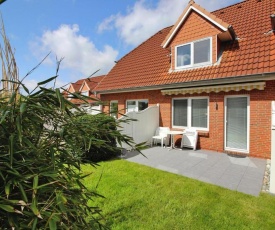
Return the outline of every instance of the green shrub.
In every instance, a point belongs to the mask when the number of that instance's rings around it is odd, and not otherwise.
[[[125,141],[131,145],[133,141],[129,137],[122,135],[116,129],[117,124],[113,122],[109,123],[107,117],[97,117],[97,125],[92,125],[87,121],[83,121],[85,114],[69,101],[64,98],[59,89],[48,89],[41,86],[56,80],[56,76],[38,84],[35,90],[31,92],[19,80],[17,67],[11,46],[5,34],[4,27],[2,25],[1,34],[4,44],[0,51],[0,56],[2,63],[2,88],[0,92],[0,229],[93,229],[102,227],[101,222],[100,208],[88,206],[88,202],[100,195],[90,191],[81,183],[86,176],[82,174],[81,168],[82,160],[86,153],[92,149],[96,149],[99,155],[102,147],[114,152],[118,149],[113,144],[116,138],[117,142]],[[76,94],[72,96],[84,101],[89,98]],[[18,86],[25,90],[24,95],[19,94]],[[33,72],[41,63],[25,75],[23,79]],[[87,158],[85,161],[97,166]],[[58,61],[56,75],[58,72],[60,61]],[[79,112],[71,113],[72,109]]]
[[[99,195],[88,190],[82,183],[83,176],[80,167],[83,156],[88,151],[95,150],[99,156],[104,148],[104,154],[118,149],[114,146],[115,138],[120,141],[132,141],[129,137],[121,135],[115,128],[117,124],[109,117],[99,115],[92,118],[94,125],[89,122],[92,117],[86,115],[62,96],[59,89],[47,89],[42,87],[36,92],[32,94],[22,85],[28,95],[19,95],[14,93],[8,98],[0,98],[0,223],[1,229],[9,229],[13,228],[18,229],[91,229],[91,226],[98,226],[100,211],[98,207],[88,207],[88,201],[94,199]],[[79,113],[73,113],[69,110],[73,107]],[[49,81],[40,82],[40,86]]]
[[[117,147],[117,143],[116,139],[120,134],[117,130],[117,125],[116,120],[112,117],[103,113],[95,115],[88,115],[80,116],[76,119],[75,123],[80,127],[85,126],[89,126],[89,129],[85,134],[87,138],[92,138],[98,142],[98,145],[91,145],[89,150],[85,151],[84,160],[92,161],[93,162],[97,162],[111,159],[120,155],[121,153],[121,148]],[[82,144],[85,145],[85,143]]]

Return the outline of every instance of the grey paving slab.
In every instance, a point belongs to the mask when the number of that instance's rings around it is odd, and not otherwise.
[[[184,150],[175,149],[169,150],[168,148],[154,147],[142,151],[142,155],[136,152],[125,152],[121,157],[127,160],[172,173],[181,175],[208,183],[255,196],[258,196],[261,191],[262,187],[266,164],[266,160],[246,157],[236,157],[227,155],[227,154],[201,150],[194,151],[190,149],[182,149]]]
[[[241,181],[237,188],[237,191],[245,193],[256,196],[258,196],[261,190],[262,185],[262,181],[257,180],[253,179],[246,179]]]
[[[216,185],[217,185],[217,181],[220,179],[221,175],[221,174],[210,172],[209,171],[207,172],[202,175],[198,179],[204,182],[210,183]]]

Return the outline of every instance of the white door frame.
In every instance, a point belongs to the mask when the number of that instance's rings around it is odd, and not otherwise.
[[[250,145],[249,146],[250,140],[250,96],[248,95],[231,95],[229,96],[225,96],[224,101],[224,107],[225,105],[224,114],[224,149],[230,151],[246,153],[249,153]],[[247,99],[247,148],[246,150],[242,149],[231,148],[226,146],[227,134],[227,99],[230,98],[237,98],[239,97],[246,97]]]

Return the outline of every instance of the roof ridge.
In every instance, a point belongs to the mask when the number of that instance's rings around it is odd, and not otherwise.
[[[227,7],[223,7],[219,9],[217,9],[213,11],[210,12],[212,13],[223,10],[227,8],[229,8],[237,5],[242,4],[251,0],[242,0],[244,1],[240,2],[226,6]]]
[[[213,13],[207,10],[203,7],[191,0],[185,8],[178,19],[175,24],[166,37],[162,43],[163,48],[167,48],[171,41],[185,21],[192,12],[198,13],[203,17],[220,28],[223,32],[227,32],[230,25],[221,18],[216,15]]]
[[[87,79],[96,78],[100,78],[106,75],[107,74],[101,74],[103,75],[93,76],[86,78]]]

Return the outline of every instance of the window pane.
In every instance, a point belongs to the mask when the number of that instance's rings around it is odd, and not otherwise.
[[[148,108],[148,101],[139,101],[138,104],[138,111],[141,111],[147,108]]]
[[[202,63],[206,62],[210,62],[210,39],[206,39],[208,40],[199,41],[194,43],[194,64]]]
[[[136,111],[136,101],[127,101],[127,112],[134,111]]]
[[[248,102],[247,97],[240,97],[238,98],[227,98],[227,124],[226,122],[227,127],[226,132],[227,130],[226,137],[226,147],[247,150],[247,122],[248,116],[247,118],[248,109],[247,111]]]
[[[137,103],[134,101],[127,101],[127,106],[135,105]]]
[[[118,110],[118,102],[111,102],[110,106],[110,110],[111,116],[115,117],[116,118],[117,118]]]
[[[174,108],[173,115],[173,125],[176,126],[181,126],[186,127],[187,125],[187,109],[188,103],[187,99],[182,99],[184,100],[174,100],[173,103],[173,110]]]
[[[192,113],[192,117],[191,126],[194,127],[207,128],[207,123],[208,113],[207,115],[208,107],[208,100],[206,99],[192,99],[192,110],[191,108]]]
[[[177,67],[188,65],[192,64],[191,63],[191,46],[189,43],[188,45],[184,45],[184,46],[177,47]]]
[[[89,96],[89,92],[87,91],[82,91],[81,94],[85,96]]]

